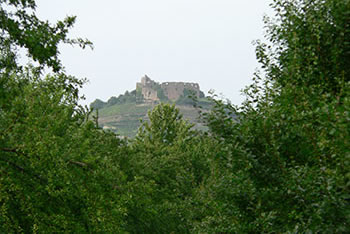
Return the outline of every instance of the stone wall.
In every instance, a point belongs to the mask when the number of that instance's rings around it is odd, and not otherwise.
[[[154,102],[159,100],[157,93],[156,87],[158,84],[154,81],[150,79],[146,74],[145,76],[141,78],[141,82],[136,85],[137,90],[141,90],[141,92],[143,99],[144,102]]]
[[[195,96],[199,97],[200,90],[199,89],[199,85],[195,83],[174,82],[173,82],[165,82],[161,84],[161,88],[164,90],[164,93],[170,100],[175,101],[184,95],[184,91],[185,89],[193,91]]]
[[[184,95],[184,89],[193,91],[194,95],[198,98],[200,94],[200,89],[198,84],[197,83],[175,82],[165,82],[160,84],[152,80],[147,76],[145,75],[146,76],[142,77],[141,82],[137,84],[137,89],[141,89],[142,94],[145,102],[152,102],[159,101],[158,93],[157,89],[161,88],[163,90],[164,94],[169,100],[174,101],[178,100],[180,97]]]
[[[157,90],[155,90],[151,87],[143,87],[142,90],[142,94],[145,100],[155,101],[159,100],[157,93]]]

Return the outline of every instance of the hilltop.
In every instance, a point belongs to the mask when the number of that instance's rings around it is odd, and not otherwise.
[[[123,94],[109,98],[107,102],[97,99],[89,105],[90,107],[99,112],[99,125],[104,129],[108,129],[120,135],[130,137],[134,137],[140,124],[140,119],[146,120],[148,111],[152,109],[156,105],[160,103],[173,103],[179,108],[185,119],[186,119],[195,124],[196,128],[200,129],[204,129],[204,127],[198,120],[198,109],[194,107],[195,101],[196,99],[198,105],[202,107],[204,110],[208,110],[211,104],[209,100],[200,89],[199,84],[186,82],[168,82],[158,83],[145,75],[136,85],[136,89],[131,91],[127,91]]]

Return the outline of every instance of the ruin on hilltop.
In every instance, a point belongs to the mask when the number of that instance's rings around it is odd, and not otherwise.
[[[146,75],[140,79],[142,80],[136,84],[136,90],[130,91],[132,92],[127,91],[123,94],[121,94],[117,97],[115,96],[110,97],[107,102],[97,99],[89,105],[94,109],[100,109],[111,106],[119,104],[133,103],[140,104],[156,104],[162,102],[168,102],[175,103],[179,105],[193,105],[193,97],[198,99],[202,101],[205,96],[203,92],[199,89],[199,84],[195,83],[185,82],[166,82],[160,83],[156,82],[150,78]]]
[[[167,82],[159,83],[154,81],[146,75],[140,79],[142,80],[136,84],[136,94],[138,102],[156,102],[164,100],[177,101],[181,97],[190,95],[194,96],[198,98],[202,95],[198,83],[180,82]]]

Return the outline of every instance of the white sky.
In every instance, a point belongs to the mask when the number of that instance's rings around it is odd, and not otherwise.
[[[250,83],[257,64],[252,41],[263,38],[263,27],[262,18],[265,13],[272,13],[268,5],[270,0],[99,0],[37,0],[37,12],[41,19],[48,19],[51,23],[68,15],[77,15],[77,22],[71,32],[71,36],[87,38],[93,42],[95,48],[92,52],[90,49],[83,50],[69,46],[61,46],[61,57],[67,73],[82,78],[88,78],[90,82],[81,90],[88,100],[83,104],[87,104],[98,98],[106,102],[111,96],[117,96],[128,90],[134,90],[137,83],[145,73],[154,80],[159,82],[174,81],[196,82],[200,84],[201,90],[206,93],[213,88],[217,94],[221,93],[235,104],[239,104],[244,99],[240,94],[240,90]]]

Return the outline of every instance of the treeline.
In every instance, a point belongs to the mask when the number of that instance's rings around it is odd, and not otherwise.
[[[90,104],[90,108],[97,110],[107,107],[119,104],[134,103],[136,103],[136,90],[134,90],[130,92],[126,91],[123,96],[123,94],[121,94],[117,97],[113,96],[110,98],[109,98],[107,102],[103,102],[102,100],[98,99],[97,99],[93,102]]]
[[[158,105],[149,115],[149,122],[144,122],[135,139],[129,141],[118,139],[114,134],[101,130],[91,116],[91,111],[79,105],[79,89],[84,82],[64,73],[58,57],[57,45],[61,42],[79,44],[83,47],[90,43],[79,39],[69,39],[66,34],[75,21],[70,17],[52,26],[38,19],[32,12],[36,8],[33,0],[1,1],[0,67],[0,233],[57,233],[64,232],[87,233],[350,233],[350,123],[350,34],[350,4],[348,0],[315,0],[273,1],[275,20],[266,19],[267,43],[257,42],[257,58],[262,67],[260,73],[256,73],[253,84],[245,89],[246,101],[239,106],[216,100],[211,112],[202,116],[210,130],[205,133],[193,130],[191,125],[184,121],[176,108],[167,104]],[[40,67],[20,67],[15,59],[17,47],[27,48],[29,56],[40,63]],[[52,68],[52,75],[43,77],[40,70],[45,66]]]
[[[142,97],[138,98],[137,90],[130,91],[132,92],[127,91],[123,94],[120,94],[118,97],[114,96],[111,97],[105,102],[99,99],[97,99],[90,104],[90,108],[95,110],[99,110],[108,107],[121,104],[139,104],[144,102],[142,94],[138,94]],[[206,98],[202,91],[200,91],[199,99],[195,97],[194,93],[188,89],[184,89],[184,93],[179,98],[179,99],[174,102],[170,101],[164,94],[162,89],[158,86],[157,89],[159,99],[158,103],[168,103],[172,104],[173,103],[179,105],[189,105],[187,106],[199,105],[203,107],[209,107],[211,104],[210,99]]]

